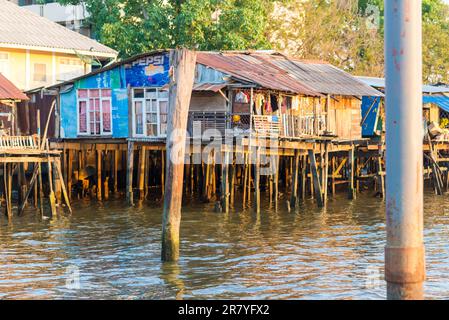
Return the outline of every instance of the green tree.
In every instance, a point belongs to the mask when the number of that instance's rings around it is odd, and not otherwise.
[[[274,47],[285,50],[294,55],[305,58],[316,58],[325,60],[355,74],[374,76],[384,76],[384,5],[383,0],[291,0],[285,5],[288,9],[284,15],[276,18],[289,23],[280,24],[275,22],[270,26],[271,34],[271,41]],[[442,82],[449,83],[449,53],[447,49],[449,45],[449,6],[441,0],[423,0],[423,71],[424,81],[429,83]],[[372,16],[373,11],[379,14],[378,18]],[[378,23],[376,28],[373,22]],[[289,16],[294,18],[289,20]]]
[[[92,24],[97,39],[103,43],[119,51],[123,58],[149,50],[182,46],[203,50],[265,49],[270,47],[266,36],[267,18],[273,5],[273,0],[83,0],[58,0],[63,4],[76,4],[84,2],[91,17],[88,22]]]

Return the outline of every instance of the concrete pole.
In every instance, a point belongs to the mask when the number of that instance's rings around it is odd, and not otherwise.
[[[387,299],[423,299],[423,283],[425,279],[425,265],[423,235],[423,155],[422,98],[422,0],[385,0],[385,48],[386,70],[386,173],[387,178],[386,193],[386,216],[387,244],[385,252],[385,273],[387,284]]]

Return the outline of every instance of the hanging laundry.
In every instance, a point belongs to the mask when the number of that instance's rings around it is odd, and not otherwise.
[[[264,96],[261,94],[256,94],[255,99],[255,111],[256,115],[262,115],[262,109],[264,101]]]
[[[245,104],[249,103],[249,99],[248,95],[243,92],[242,93],[241,91],[237,93],[235,97],[235,102],[238,103],[245,103]]]
[[[281,112],[282,114],[286,114],[287,112],[287,98],[283,96],[280,97],[280,101],[279,103],[281,106]]]
[[[278,98],[276,95],[270,95],[270,103],[271,109],[272,111],[270,112],[274,112],[278,110],[279,109]]]

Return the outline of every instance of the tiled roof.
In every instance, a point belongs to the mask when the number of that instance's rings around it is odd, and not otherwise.
[[[4,0],[0,0],[0,47],[23,48],[46,51],[53,51],[71,53],[77,52],[84,55],[90,55],[100,57],[115,57],[118,52],[96,41],[49,20],[34,13],[11,2]]]

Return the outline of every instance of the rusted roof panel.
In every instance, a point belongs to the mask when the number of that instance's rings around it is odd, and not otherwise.
[[[312,96],[320,96],[320,93],[306,85],[297,81],[286,71],[272,63],[271,55],[266,53],[248,52],[226,52],[222,53],[210,52],[199,52],[197,56],[197,63],[210,67],[227,74],[238,80],[259,86],[268,89]]]
[[[274,60],[274,64],[287,71],[295,77],[299,82],[306,84],[314,90],[324,94],[354,96],[383,96],[383,94],[350,74],[330,64],[322,62],[303,61],[295,59],[290,59],[280,55]]]
[[[227,86],[225,83],[215,84],[217,83],[199,83],[201,84],[197,84],[193,87],[193,91],[208,91],[217,92]]]
[[[0,100],[28,100],[28,97],[17,88],[16,86],[0,73]]]

